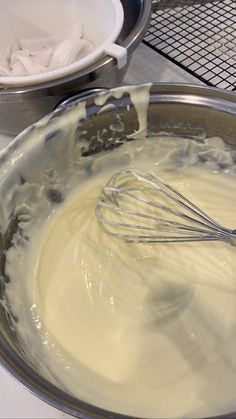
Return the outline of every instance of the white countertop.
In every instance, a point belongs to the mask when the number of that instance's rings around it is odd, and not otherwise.
[[[38,399],[13,379],[0,367],[0,418],[12,419],[35,418],[69,418],[69,416],[49,406]],[[128,72],[125,78],[124,82],[128,84],[150,82],[179,82],[197,84],[202,84],[200,81],[172,63],[143,44],[141,44],[134,53]],[[12,138],[0,134],[0,149],[4,147],[10,142]]]

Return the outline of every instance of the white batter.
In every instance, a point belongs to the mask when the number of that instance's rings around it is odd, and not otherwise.
[[[200,143],[173,139],[161,138],[131,142],[101,156],[93,162],[92,173],[50,217],[44,225],[37,225],[32,228],[32,242],[29,250],[12,247],[8,253],[8,272],[11,278],[17,277],[16,249],[29,265],[24,277],[25,285],[11,281],[6,293],[19,320],[16,328],[29,355],[40,364],[42,373],[74,395],[88,402],[113,411],[140,417],[159,418],[203,417],[226,412],[236,408],[235,392],[236,380],[236,249],[224,243],[199,243],[164,245],[142,245],[126,244],[106,234],[101,228],[94,215],[95,204],[101,189],[113,173],[123,166],[137,165],[154,171],[192,200],[220,223],[227,227],[236,228],[236,186],[235,169],[231,153],[220,140],[214,139]],[[20,303],[20,296],[24,294],[24,304]]]

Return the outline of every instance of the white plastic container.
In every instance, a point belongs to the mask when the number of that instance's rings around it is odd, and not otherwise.
[[[11,87],[16,86],[25,86],[55,80],[74,73],[87,67],[102,56],[107,55],[113,56],[117,59],[119,68],[121,68],[126,64],[127,58],[127,52],[125,48],[115,44],[123,25],[124,19],[124,13],[120,0],[13,0],[0,0],[0,51],[5,49],[11,41],[17,38],[37,38],[57,36],[71,28],[76,22],[81,21],[83,26],[83,36],[95,46],[94,51],[78,61],[64,67],[36,75],[7,77],[0,77],[0,84]]]

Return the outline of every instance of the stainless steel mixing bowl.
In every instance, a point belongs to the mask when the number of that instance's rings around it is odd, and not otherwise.
[[[0,88],[0,132],[4,134],[16,135],[22,130],[54,109],[58,103],[64,98],[84,89],[95,87],[113,87],[118,85],[122,80],[127,70],[130,59],[134,50],[142,40],[150,19],[152,4],[152,0],[121,0],[124,10],[124,24],[120,35],[117,42],[127,49],[128,61],[126,66],[119,70],[115,59],[107,56],[89,67],[79,72],[67,77],[61,79],[35,86],[28,87],[8,88]]]
[[[114,106],[105,107],[101,113],[101,106],[97,105],[94,96],[90,97],[87,102],[87,119],[79,122],[77,128],[72,130],[67,121],[68,113],[77,112],[81,105],[80,101],[73,103],[68,106],[63,106],[40,122],[26,129],[0,156],[0,216],[2,207],[1,202],[9,198],[9,191],[13,186],[19,188],[28,179],[34,182],[42,181],[49,161],[59,173],[64,170],[68,164],[68,141],[75,146],[83,140],[83,148],[79,147],[81,154],[79,158],[84,160],[102,150],[110,150],[127,141],[127,134],[133,133],[139,126],[136,112],[130,100],[130,94],[115,89],[107,101]],[[150,102],[148,110],[148,134],[164,132],[170,135],[201,139],[207,137],[221,136],[227,144],[236,146],[236,95],[232,93],[218,90],[195,86],[156,84],[151,87]],[[11,314],[7,309],[6,304],[0,304],[0,356],[1,364],[21,383],[44,401],[67,413],[83,419],[96,418],[129,418],[114,412],[109,412],[95,406],[90,405],[67,394],[42,377],[38,368],[23,351],[12,326]],[[12,215],[17,204],[16,195],[8,207],[8,212],[5,216],[5,223],[0,225],[0,299],[4,300],[4,289],[9,279],[5,272],[6,252],[11,245],[13,235],[19,227],[17,217]],[[51,204],[52,208],[62,199],[62,194],[52,184],[49,192],[46,183],[45,191]],[[124,130],[111,131],[109,127],[118,122],[124,125]],[[230,418],[236,418],[236,411],[219,417]],[[79,157],[77,149],[70,150],[75,159]],[[24,151],[26,146],[31,146],[28,155]],[[59,128],[55,131],[55,119]],[[30,171],[28,167],[25,161],[30,162]],[[118,99],[115,98],[117,92],[120,93]],[[137,90],[143,88],[137,85]],[[13,158],[15,164],[10,164]]]

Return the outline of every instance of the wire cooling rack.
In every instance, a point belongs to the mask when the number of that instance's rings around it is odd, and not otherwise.
[[[157,11],[153,13],[149,29],[144,40],[144,43],[177,64],[202,81],[209,85],[231,90],[236,92],[236,0],[160,0],[157,4]]]

